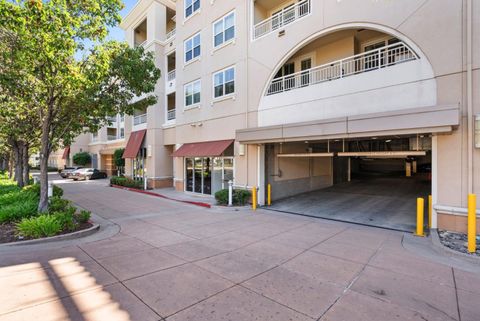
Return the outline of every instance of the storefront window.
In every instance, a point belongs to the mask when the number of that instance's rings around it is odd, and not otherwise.
[[[133,178],[137,180],[142,180],[144,179],[145,171],[145,166],[146,148],[140,148],[136,158],[134,159],[133,164]]]
[[[219,190],[226,188],[228,188],[228,181],[233,179],[233,163],[234,165],[233,157],[201,157],[197,158],[185,158],[185,191],[207,194],[213,194]]]

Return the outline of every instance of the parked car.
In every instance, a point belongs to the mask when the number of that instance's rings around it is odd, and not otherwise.
[[[79,169],[80,169],[84,168],[80,166],[77,166],[73,167],[66,167],[58,172],[62,178],[70,178],[71,174],[75,171]]]
[[[107,178],[107,174],[106,173],[93,168],[83,168],[77,170],[72,173],[71,178],[76,181],[79,180],[85,180],[98,179]]]

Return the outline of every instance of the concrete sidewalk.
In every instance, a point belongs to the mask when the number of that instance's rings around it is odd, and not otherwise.
[[[66,243],[47,244],[33,248],[0,249],[0,321],[29,320],[55,321],[64,320],[113,320],[117,321],[182,320],[208,321],[227,320],[243,321],[260,320],[353,320],[357,321],[416,320],[449,320],[478,321],[480,313],[480,267],[459,262],[454,265],[440,263],[405,249],[402,245],[403,233],[260,210],[254,213],[250,211],[218,208],[207,209],[108,187],[100,182],[91,181],[64,185],[66,197],[101,216],[110,233]]]

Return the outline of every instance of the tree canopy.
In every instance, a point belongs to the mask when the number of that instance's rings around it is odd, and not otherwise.
[[[156,83],[160,76],[160,70],[156,68],[153,54],[145,51],[142,47],[131,48],[125,43],[113,41],[105,41],[109,27],[118,24],[121,19],[119,12],[124,4],[119,0],[18,0],[14,1],[0,0],[0,101],[2,109],[12,118],[3,126],[10,130],[16,125],[13,118],[26,116],[38,132],[27,134],[28,138],[33,140],[38,139],[40,147],[41,179],[41,195],[39,210],[47,210],[47,162],[52,149],[69,145],[81,132],[97,130],[108,122],[107,117],[120,113],[132,114],[134,110],[148,107],[157,101],[153,93]],[[85,52],[80,60],[75,57],[79,52]],[[92,48],[86,48],[86,43],[92,43]]]

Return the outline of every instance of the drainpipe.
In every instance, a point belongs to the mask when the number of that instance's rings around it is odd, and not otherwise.
[[[467,0],[467,21],[466,58],[467,80],[467,86],[466,90],[467,98],[467,133],[468,155],[468,172],[468,194],[473,193],[473,188],[474,184],[473,179],[473,150],[474,146],[473,141],[473,133],[474,129],[473,116],[473,103],[472,92],[473,88],[472,69],[472,0]]]

